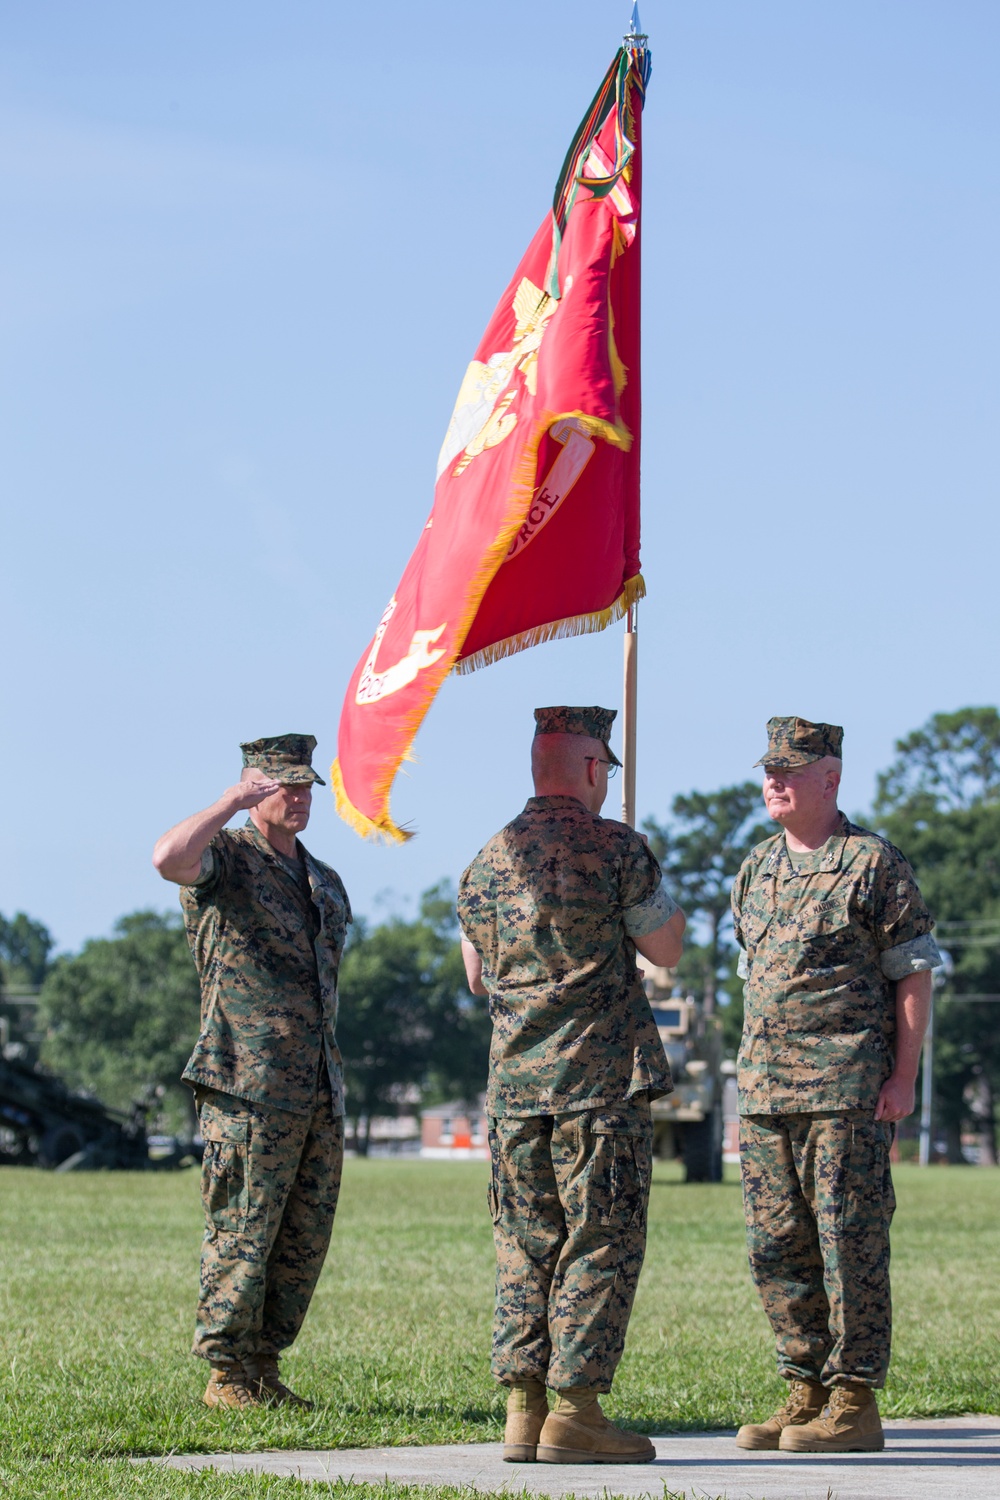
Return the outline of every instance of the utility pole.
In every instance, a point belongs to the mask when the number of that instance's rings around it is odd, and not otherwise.
[[[934,1005],[932,992],[931,1009],[923,1046],[922,1059],[922,1082],[919,1151],[919,1165],[923,1167],[928,1166],[930,1161],[933,1087],[933,1043]]]

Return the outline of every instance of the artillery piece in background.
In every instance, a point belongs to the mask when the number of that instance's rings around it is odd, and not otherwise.
[[[638,961],[653,1014],[668,1057],[675,1088],[674,1093],[651,1103],[654,1157],[683,1160],[686,1182],[721,1182],[723,1159],[723,1093],[726,1076],[735,1070],[733,1064],[724,1062],[720,1019],[705,1015],[703,1006],[692,997],[674,996],[672,971],[653,965],[638,955]]]
[[[8,1046],[0,1053],[0,1165],[36,1165],[61,1171],[102,1169],[137,1170],[180,1167],[196,1160],[196,1151],[173,1137],[150,1137],[147,1133],[147,1116],[159,1103],[155,1091],[135,1101],[127,1112],[110,1109],[96,1099],[72,1092],[59,1078],[11,1054],[16,1049]]]

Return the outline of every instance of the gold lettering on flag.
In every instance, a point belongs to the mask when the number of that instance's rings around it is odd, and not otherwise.
[[[431,646],[438,640],[446,627],[446,622],[433,630],[418,630],[414,632],[408,651],[399,661],[382,671],[376,671],[376,662],[381,644],[398,602],[394,595],[381,618],[371,648],[361,673],[354,701],[360,706],[373,703],[400,690],[415,681],[420,671],[436,662],[445,654],[443,649],[431,650]]]
[[[563,450],[554,461],[545,480],[535,495],[524,522],[519,528],[510,546],[505,560],[508,561],[526,547],[549,521],[566,498],[584,470],[595,449],[595,443],[582,432],[576,419],[569,418],[552,425],[550,435],[563,446]]]

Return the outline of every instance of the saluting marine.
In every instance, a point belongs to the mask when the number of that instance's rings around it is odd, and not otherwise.
[[[301,1328],[329,1246],[342,1172],[344,1096],[341,1059],[335,1040],[338,969],[352,910],[337,872],[308,853],[298,839],[308,823],[313,783],[325,784],[311,766],[314,737],[290,734],[244,743],[242,778],[210,807],[174,827],[156,844],[154,863],[163,877],[180,885],[187,933],[202,987],[201,1032],[182,1078],[194,1089],[205,1147],[201,1181],[205,1223],[194,1352],[213,1366],[204,1400],[208,1406],[240,1407],[275,1401],[309,1406],[280,1379],[278,1360]],[[250,811],[245,826],[227,830],[224,825],[240,810]]]
[[[637,970],[636,949],[656,965],[673,965],[680,956],[684,917],[662,884],[660,868],[641,836],[622,823],[600,818],[610,776],[619,763],[607,743],[614,712],[599,708],[538,708],[531,761],[535,792],[522,813],[490,840],[462,876],[458,904],[467,974],[472,992],[489,995],[493,1026],[487,1097],[492,1173],[489,1195],[497,1259],[492,1371],[508,1392],[504,1460],[589,1463],[649,1462],[656,1452],[647,1438],[621,1430],[605,1419],[597,1397],[609,1391],[622,1350],[644,1252],[651,1163],[650,1100],[672,1090],[667,1059]],[[557,1394],[550,1414],[546,1387]]]
[[[768,747],[763,759],[765,805],[783,831],[752,849],[734,882],[732,907],[745,989],[745,1021],[738,1063],[741,1160],[750,1269],[776,1338],[778,1374],[791,1383],[788,1400],[767,1422],[742,1426],[736,1440],[742,1448],[817,1452],[880,1451],[885,1443],[873,1390],[884,1384],[890,1353],[889,1227],[895,1203],[888,1160],[894,1123],[913,1111],[915,1079],[930,1008],[932,968],[941,962],[927,909],[905,857],[890,842],[850,822],[837,808],[843,729],[798,718],[778,717],[768,721]]]

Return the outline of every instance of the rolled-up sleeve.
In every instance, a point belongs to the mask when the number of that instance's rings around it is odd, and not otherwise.
[[[221,850],[216,839],[203,852],[198,876],[190,885],[197,893],[199,898],[214,890],[221,881],[224,873],[224,864]]]
[[[880,962],[883,974],[892,981],[898,981],[912,974],[932,969],[942,964],[942,958],[935,939],[929,932],[882,952]]]
[[[667,922],[679,908],[666,888],[661,879],[660,883],[648,898],[626,909],[623,914],[624,925],[629,936],[634,939],[643,937],[657,930]]]

